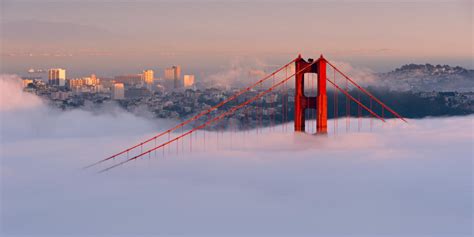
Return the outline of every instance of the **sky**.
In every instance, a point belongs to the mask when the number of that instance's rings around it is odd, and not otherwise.
[[[0,152],[1,162],[0,235],[7,236],[248,236],[472,236],[473,209],[472,172],[474,129],[472,125],[473,116],[411,120],[407,124],[391,120],[383,125],[375,122],[373,131],[367,130],[368,119],[363,121],[365,129],[360,132],[342,130],[335,136],[323,137],[285,132],[279,127],[258,133],[254,130],[243,133],[207,133],[206,147],[198,149],[196,143],[192,152],[172,149],[163,156],[161,152],[100,174],[96,172],[124,158],[86,170],[82,168],[120,149],[168,128],[176,122],[138,117],[114,106],[98,111],[73,110],[67,111],[56,110],[34,95],[22,92],[19,77],[2,75],[0,79]]]
[[[72,75],[94,73],[107,76],[123,73],[140,72],[146,68],[160,70],[174,64],[181,64],[183,68],[198,75],[229,66],[232,61],[260,60],[269,65],[282,65],[301,53],[305,57],[317,57],[323,53],[328,59],[348,62],[357,66],[367,67],[377,71],[387,71],[407,63],[426,63],[458,65],[473,69],[473,38],[472,1],[467,0],[451,1],[254,1],[84,1],[67,0],[47,1],[18,1],[4,0],[1,5],[2,51],[2,73],[21,73],[30,68],[46,68],[57,66],[68,68]]]

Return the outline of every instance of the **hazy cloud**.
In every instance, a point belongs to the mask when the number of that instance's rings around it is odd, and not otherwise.
[[[375,73],[372,69],[364,67],[354,67],[351,63],[340,61],[332,61],[332,63],[339,69],[343,71],[346,75],[352,79],[357,83],[362,86],[373,85],[377,85],[377,77]],[[336,72],[336,81],[339,80],[338,84],[342,86],[341,82],[345,82],[342,76]],[[334,75],[331,67],[328,67],[328,72],[327,76],[333,81]]]
[[[43,104],[42,100],[38,97],[34,95],[27,93],[22,93],[22,84],[21,80],[18,76],[14,75],[4,75],[0,74],[0,111],[6,111],[19,110],[37,107]]]
[[[225,69],[209,75],[204,78],[204,84],[215,87],[240,87],[244,85],[248,85],[249,81],[253,82],[263,77],[278,67],[269,66],[264,62],[258,59],[235,58],[230,62],[228,66],[225,66]]]

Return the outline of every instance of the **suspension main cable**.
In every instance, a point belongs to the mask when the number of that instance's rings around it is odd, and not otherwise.
[[[159,145],[133,157],[114,165],[100,171],[98,172],[100,173],[104,172],[124,164],[156,150],[182,138],[217,121],[218,121],[228,115],[232,114],[237,110],[253,102],[271,92],[277,87],[281,85],[287,81],[295,75],[302,72],[318,61],[314,61],[303,68],[297,72],[281,81],[269,88],[246,101],[234,107],[227,111],[222,113],[216,117],[208,120],[204,123],[195,128],[191,129],[187,132]]]
[[[216,105],[208,109],[179,124],[174,127],[163,132],[142,142],[128,148],[124,150],[92,164],[83,168],[86,169],[99,164],[116,157],[145,144],[151,141],[184,126],[191,122],[196,120],[201,117],[208,114],[229,102],[235,99],[239,96],[264,82],[291,64],[295,62],[298,58],[296,58],[291,61],[278,69],[250,86],[246,87],[247,88],[241,90],[232,96],[223,101]]]

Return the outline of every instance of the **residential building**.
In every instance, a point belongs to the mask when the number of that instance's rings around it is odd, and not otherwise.
[[[100,83],[100,79],[95,76],[97,75],[93,74],[89,77],[85,77],[83,78],[85,82],[84,81],[85,85],[94,86],[99,85]]]
[[[147,97],[152,95],[150,91],[146,88],[128,88],[125,92],[125,98],[129,99],[138,98]]]
[[[142,78],[141,80],[146,84],[153,84],[154,80],[154,71],[152,70],[144,70],[142,74]]]
[[[184,75],[183,82],[184,87],[187,88],[192,87],[194,85],[195,81],[195,76],[193,75]]]
[[[126,85],[132,85],[130,86],[137,85],[141,84],[142,79],[142,75],[140,74],[130,74],[132,75],[127,75],[115,76],[114,79],[115,82],[122,83]]]
[[[72,90],[75,89],[79,88],[85,85],[85,81],[81,78],[76,78],[72,79],[68,79],[67,82],[67,87]]]
[[[48,69],[48,83],[51,85],[61,86],[65,86],[66,78],[66,70],[64,69],[58,68]]]
[[[111,91],[111,95],[112,99],[117,100],[123,100],[125,97],[125,88],[123,83],[114,83]]]
[[[181,69],[182,68],[178,65],[179,66],[173,66],[170,68],[166,68],[165,71],[165,80],[170,81],[171,79],[173,83],[172,84],[175,89],[180,87]]]
[[[31,79],[22,79],[22,87],[24,88],[28,87],[29,84],[33,83],[33,80]]]

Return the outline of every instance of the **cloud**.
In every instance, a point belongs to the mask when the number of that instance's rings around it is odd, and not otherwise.
[[[168,127],[160,121],[138,118],[124,111],[113,113],[94,113],[86,111],[52,112],[47,106],[41,104],[34,108],[2,110],[1,173],[1,217],[2,236],[30,235],[35,236],[171,236],[345,236],[349,235],[370,236],[469,236],[472,232],[472,165],[473,149],[472,116],[464,117],[412,120],[407,124],[391,121],[385,124],[375,123],[371,133],[368,120],[363,121],[362,132],[357,133],[357,119],[351,126],[352,132],[346,133],[343,125],[334,136],[332,132],[328,137],[294,134],[289,123],[287,132],[283,132],[285,126],[235,133],[199,132],[194,138],[191,153],[189,139],[157,153],[102,174],[94,173],[107,165],[84,171],[80,168]],[[33,124],[22,128],[14,123],[24,124],[29,122]],[[36,137],[38,127],[44,127]],[[12,139],[20,128],[21,134]],[[205,134],[206,146],[202,143]],[[345,124],[343,118],[338,124]]]
[[[22,84],[21,80],[18,76],[14,75],[10,75],[0,74],[0,111],[6,111],[27,109],[36,107],[42,105],[42,100],[38,97],[31,94],[22,92]]]
[[[125,132],[121,135],[130,135],[158,129],[161,126],[167,126],[170,121],[162,120],[151,120],[140,117],[125,111],[113,103],[105,104],[98,108],[90,108],[87,110],[80,109],[68,111],[62,111],[48,106],[45,101],[33,94],[22,91],[21,81],[19,77],[12,75],[2,75],[0,78],[0,98],[1,126],[0,128],[2,141],[7,142],[27,139],[58,139],[66,137],[77,137],[114,136]]]
[[[330,63],[332,63],[349,77],[357,83],[362,86],[375,85],[377,85],[377,82],[378,78],[373,70],[368,68],[362,67],[356,67],[351,64],[347,62],[337,61],[333,61]],[[329,77],[332,81],[333,79],[333,72],[331,67],[328,67],[328,79]],[[337,73],[336,74],[336,82],[339,78],[340,83],[341,82],[343,78],[343,76]],[[339,83],[338,84],[342,86],[343,86],[343,84]]]
[[[277,67],[270,66],[258,59],[234,58],[230,63],[226,69],[209,75],[204,78],[205,84],[216,87],[240,87],[254,81],[263,77],[271,71],[275,70]]]
[[[205,84],[209,86],[226,87],[238,87],[247,86],[250,82],[254,82],[273,72],[283,65],[269,65],[260,60],[254,59],[250,60],[241,58],[234,59],[227,69],[210,75],[204,78]],[[371,85],[376,86],[378,82],[378,78],[375,72],[369,68],[361,67],[356,67],[347,62],[337,61],[331,61],[335,66],[341,70],[353,80],[361,86],[367,86]],[[275,80],[279,81],[295,73],[295,68],[294,64],[290,64],[285,71],[284,69],[275,75]],[[345,82],[342,75],[336,73],[337,81],[338,85],[344,88]],[[334,76],[332,68],[328,66],[327,76],[332,82]],[[290,88],[294,87],[294,81],[292,78],[287,84]],[[272,80],[270,78],[264,85],[267,89],[271,84]],[[310,83],[310,78],[312,77],[307,76],[307,83]],[[355,87],[350,84],[350,88]],[[328,87],[332,90],[332,85]],[[315,76],[311,78],[317,79]]]

